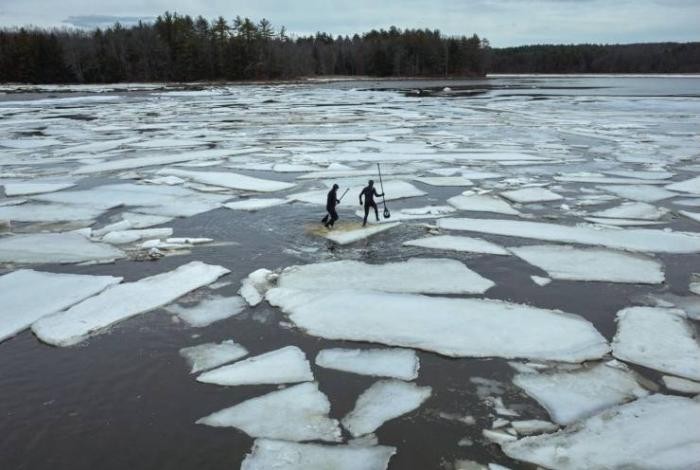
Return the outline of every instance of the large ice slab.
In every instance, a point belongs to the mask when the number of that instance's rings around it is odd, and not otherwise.
[[[618,206],[595,212],[591,215],[598,217],[628,219],[655,220],[659,219],[669,212],[669,209],[653,206],[653,205],[641,202],[626,202]]]
[[[160,307],[193,290],[211,283],[230,271],[220,266],[210,265],[197,261],[193,261],[168,272],[148,277],[134,282],[117,285],[66,310],[40,319],[32,325],[32,330],[44,342],[57,346],[68,346],[79,343],[91,335],[97,334],[111,325],[131,317]]]
[[[498,213],[508,215],[521,215],[518,211],[512,207],[505,201],[497,196],[481,195],[460,195],[448,199],[447,202],[459,210]]]
[[[235,210],[254,211],[288,203],[289,199],[273,198],[251,198],[224,204],[224,207]]]
[[[570,371],[566,370],[550,372],[517,374],[513,380],[514,384],[521,388],[544,407],[557,424],[569,424],[596,414],[610,407],[648,395],[647,391],[639,385],[634,375],[622,366],[600,364],[593,367]]]
[[[63,233],[45,233],[14,235],[0,238],[0,262],[27,263],[77,263],[87,261],[109,261],[125,257],[125,253],[118,249],[107,244],[93,242],[78,233],[65,232]]]
[[[466,294],[483,293],[496,284],[471,270],[462,263],[455,260],[434,258],[412,258],[402,262],[379,264],[369,264],[350,260],[294,266],[282,271],[277,282],[279,287],[308,290],[330,290],[345,289],[374,290],[390,292],[449,294]]]
[[[683,216],[688,217],[688,218],[697,222],[700,222],[700,213],[696,212],[693,212],[682,210],[678,212]]]
[[[508,249],[517,256],[547,272],[551,278],[565,280],[653,284],[661,284],[664,280],[663,266],[660,262],[642,255],[597,248],[578,248],[570,246],[546,245],[530,245],[519,247],[512,247]]]
[[[327,397],[319,391],[317,383],[304,383],[247,400],[239,404],[216,412],[197,421],[197,423],[216,427],[236,427],[251,436],[292,441],[317,440],[331,442],[341,442],[341,432],[337,421],[328,417],[330,410],[330,403]]]
[[[308,360],[303,352],[297,346],[288,346],[283,348],[246,359],[242,361],[206,372],[197,377],[197,381],[201,382],[227,386],[251,384],[275,384],[311,381],[313,377]]]
[[[687,469],[700,467],[700,425],[700,402],[685,398],[660,395],[653,395],[606,411],[556,433],[523,438],[515,442],[502,444],[502,448],[509,457],[548,468],[554,468],[562,470],[630,468],[647,469]]]
[[[253,272],[243,279],[239,291],[240,296],[251,306],[255,306],[261,303],[267,290],[272,287],[272,283],[277,280],[277,275],[267,269],[262,268]]]
[[[336,348],[321,350],[316,357],[315,362],[318,366],[357,374],[382,377],[389,377],[404,380],[415,380],[418,376],[419,360],[415,351],[406,349],[347,349]]]
[[[700,194],[700,176],[698,176],[687,180],[670,184],[666,186],[666,188],[675,191],[697,194]]]
[[[29,195],[52,192],[57,191],[75,186],[75,183],[71,182],[42,182],[38,181],[36,182],[26,181],[28,182],[3,183],[6,196],[10,197],[14,196]]]
[[[516,190],[501,192],[501,196],[514,202],[522,203],[545,202],[555,201],[563,199],[562,196],[545,188],[537,187],[533,187],[531,188],[525,188]]]
[[[231,172],[204,172],[175,169],[164,169],[157,172],[160,174],[176,176],[186,178],[201,183],[220,187],[259,192],[270,192],[279,191],[291,188],[296,185],[279,181],[257,178]]]
[[[190,373],[195,373],[214,368],[241,358],[248,354],[247,349],[231,340],[226,340],[220,343],[206,343],[190,347],[183,348],[179,350],[180,355],[186,359],[191,368]]]
[[[606,185],[599,188],[630,200],[650,203],[670,198],[675,196],[678,194],[656,186],[644,185]]]
[[[440,298],[409,294],[398,294],[358,291],[343,291],[321,292],[276,288],[268,291],[266,297],[271,304],[282,309],[296,325],[312,335],[333,339],[364,341],[431,351],[454,357],[484,357],[525,358],[577,362],[601,357],[609,351],[609,345],[590,322],[576,315],[494,300]]]
[[[343,426],[355,437],[372,433],[387,421],[398,417],[417,409],[423,402],[429,398],[432,392],[431,387],[421,387],[414,384],[396,380],[382,380],[375,383],[362,393],[357,400],[354,409],[342,419]]]
[[[700,380],[700,348],[693,325],[687,320],[685,313],[681,310],[651,307],[631,307],[619,311],[617,315],[618,330],[612,342],[613,355],[619,359],[685,378],[696,380]]]
[[[68,274],[62,274],[21,269],[0,277],[0,342],[27,328],[38,319],[65,309],[112,286],[121,282],[121,277]]]
[[[102,209],[84,206],[57,204],[45,204],[25,203],[25,204],[6,206],[0,206],[0,220],[16,222],[42,222],[87,221],[98,218],[104,211]]]
[[[144,239],[157,239],[170,237],[173,233],[172,228],[150,228],[148,229],[139,229],[117,230],[109,232],[101,238],[102,242],[119,245],[132,243]]]
[[[371,225],[366,227],[362,227],[358,225],[353,225],[346,227],[342,225],[338,226],[332,230],[321,233],[322,236],[340,245],[344,245],[353,243],[370,237],[377,234],[401,225],[400,222],[393,222],[391,223]]]
[[[116,158],[109,161],[85,165],[73,172],[78,175],[118,171],[153,166],[161,166],[181,162],[202,159],[212,159],[228,155],[232,151],[223,149],[208,149],[204,150],[178,153],[174,154],[170,153],[166,154],[129,158]]]
[[[617,249],[633,251],[668,253],[693,253],[700,252],[700,236],[686,233],[647,229],[613,229],[563,225],[523,221],[496,219],[445,218],[437,220],[438,225],[441,229],[470,231],[550,241],[602,246]]]
[[[465,252],[490,254],[499,255],[510,255],[508,251],[500,246],[482,239],[466,237],[446,235],[442,235],[407,241],[402,244],[405,246],[412,246],[442,250]]]
[[[216,296],[212,296],[203,300],[195,306],[187,307],[177,304],[169,306],[165,309],[172,313],[176,314],[183,320],[193,327],[204,327],[221,320],[237,315],[245,309],[246,303],[241,297],[237,296],[230,297]]]
[[[414,178],[415,181],[432,186],[459,187],[465,187],[474,185],[470,180],[462,176],[434,176],[432,177],[418,177]]]
[[[269,470],[273,469],[300,470],[386,470],[390,460],[397,450],[393,447],[379,446],[373,446],[369,447],[340,445],[333,446],[314,444],[303,444],[291,442],[262,439],[257,439],[254,444],[252,452],[246,456],[241,466],[241,470]]]

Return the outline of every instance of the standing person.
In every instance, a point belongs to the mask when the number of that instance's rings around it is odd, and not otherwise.
[[[327,198],[326,209],[328,213],[324,218],[323,221],[325,227],[330,229],[339,218],[336,209],[336,205],[341,202],[337,197],[337,191],[340,187],[335,183],[332,188],[328,193]]]
[[[374,196],[380,197],[384,196],[384,193],[380,194],[377,193],[376,188],[374,188],[374,180],[369,180],[368,184],[361,192],[359,196],[360,205],[364,205],[364,214],[363,227],[366,226],[367,220],[369,213],[370,208],[373,208],[374,210],[377,222],[379,222],[378,208],[374,200]],[[363,201],[363,195],[364,197],[364,204]]]

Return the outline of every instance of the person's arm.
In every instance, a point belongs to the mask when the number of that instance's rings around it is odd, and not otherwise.
[[[384,196],[384,193],[380,194],[378,194],[376,188],[374,188],[374,194],[376,197],[380,197]]]
[[[359,196],[359,201],[360,205],[363,205],[363,200],[364,190],[362,191],[361,192]]]

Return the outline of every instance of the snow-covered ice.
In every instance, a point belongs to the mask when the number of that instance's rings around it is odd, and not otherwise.
[[[98,208],[74,205],[54,204],[46,204],[24,203],[25,204],[5,206],[0,207],[0,220],[4,220],[14,222],[44,222],[49,223],[53,222],[74,221],[90,221],[99,217],[104,211]]]
[[[336,348],[321,350],[316,357],[315,362],[317,366],[364,375],[392,378],[411,381],[418,378],[419,360],[415,351],[406,349],[345,349]]]
[[[447,202],[459,210],[496,213],[508,215],[521,215],[518,211],[512,207],[505,201],[497,196],[483,195],[460,195],[448,199]]]
[[[235,427],[254,437],[277,439],[288,441],[300,441],[317,440],[331,442],[341,442],[341,432],[337,421],[328,417],[330,410],[330,403],[327,397],[319,391],[317,383],[303,383],[247,400],[239,404],[216,412],[198,420],[197,423],[216,427]]]
[[[442,250],[500,255],[507,255],[511,254],[507,250],[500,246],[482,239],[467,237],[447,235],[442,235],[407,241],[402,244],[405,246],[412,246]]]
[[[15,235],[0,238],[0,262],[27,263],[77,263],[87,261],[109,261],[125,257],[124,252],[108,244],[92,242],[84,236],[77,233],[64,232],[62,233],[43,233]]]
[[[670,376],[666,375],[662,377],[663,384],[670,390],[671,390],[683,393],[694,394],[700,394],[700,383],[691,381],[686,379]]]
[[[547,202],[551,201],[555,201],[563,199],[562,196],[545,188],[535,187],[502,192],[501,191],[501,196],[511,201],[519,203]]]
[[[210,265],[197,261],[193,261],[171,271],[144,278],[138,281],[117,285],[79,303],[65,311],[44,317],[32,325],[32,330],[44,342],[57,346],[68,346],[79,343],[91,335],[97,334],[111,325],[131,317],[160,307],[193,290],[211,283],[230,271],[220,266]]]
[[[332,230],[322,233],[322,236],[338,244],[343,245],[350,244],[370,237],[377,234],[401,225],[399,221],[390,223],[372,225],[365,227],[355,227],[354,225],[349,227],[337,226]]]
[[[264,298],[265,292],[273,286],[273,282],[277,280],[277,275],[272,273],[270,270],[261,268],[248,275],[241,283],[241,287],[238,292],[243,299],[251,306],[255,306],[261,303]]]
[[[396,380],[382,380],[373,384],[359,396],[353,410],[341,420],[343,426],[355,437],[374,432],[385,422],[415,410],[426,400],[430,397],[432,391],[431,387],[421,387],[414,384]]]
[[[104,235],[101,239],[102,242],[118,245],[132,243],[142,239],[163,238],[170,237],[173,233],[172,228],[151,228],[147,229],[138,229],[120,230],[112,231]]]
[[[204,327],[221,320],[237,315],[245,309],[246,303],[240,296],[226,297],[215,295],[203,300],[194,306],[188,307],[182,305],[176,304],[168,306],[166,310],[177,315],[191,326],[196,327]]]
[[[618,206],[592,213],[593,216],[604,218],[635,219],[648,220],[658,220],[670,211],[668,209],[654,206],[650,204],[641,202],[626,202]]]
[[[184,178],[204,184],[233,189],[260,192],[272,192],[285,190],[294,187],[294,184],[273,180],[257,178],[231,172],[204,172],[173,169],[162,169],[157,174],[176,176]]]
[[[279,384],[312,381],[313,377],[308,360],[303,352],[297,346],[289,346],[272,351],[206,372],[197,377],[198,382],[229,386],[252,384]]]
[[[247,349],[231,340],[226,340],[219,343],[206,343],[181,349],[179,352],[182,357],[186,359],[191,369],[189,373],[195,373],[214,368],[241,358],[248,354]]]

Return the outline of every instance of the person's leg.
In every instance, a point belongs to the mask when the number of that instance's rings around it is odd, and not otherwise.
[[[376,203],[373,203],[372,206],[373,206],[376,218],[376,221],[379,222],[380,220],[378,213],[378,208]]]
[[[363,226],[365,226],[367,222],[367,220],[369,213],[370,206],[369,204],[365,204],[364,207],[364,215]]]
[[[335,221],[337,221],[339,217],[335,208],[333,208],[330,212],[330,219],[328,223],[329,226],[332,227],[334,226]]]

